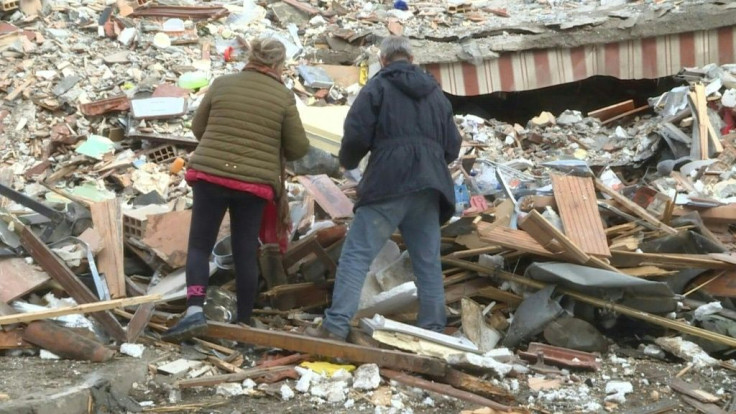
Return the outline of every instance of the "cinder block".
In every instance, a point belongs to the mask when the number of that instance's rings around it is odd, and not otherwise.
[[[145,236],[146,224],[147,220],[143,219],[143,220],[123,213],[123,233],[125,238],[134,237],[134,238],[143,239]]]
[[[175,147],[170,145],[166,145],[154,149],[149,151],[146,155],[149,162],[158,163],[166,163],[173,160],[177,157],[177,151]]]
[[[0,8],[4,11],[10,11],[19,8],[19,0],[0,0]]]

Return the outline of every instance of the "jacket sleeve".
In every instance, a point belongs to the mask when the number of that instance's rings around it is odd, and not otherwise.
[[[290,101],[286,109],[282,125],[281,143],[286,161],[292,161],[300,158],[307,154],[310,144],[303,126],[296,104],[294,96],[290,92],[289,97]]]
[[[370,150],[372,145],[378,119],[381,98],[380,93],[374,85],[369,84],[361,91],[348,112],[344,125],[344,132],[339,155],[340,165],[347,170],[351,170],[357,168],[360,162]]]
[[[203,98],[193,118],[191,128],[197,140],[201,140],[207,126],[211,105],[211,100],[213,92],[215,88],[215,80],[210,87]]]
[[[444,154],[446,163],[450,164],[458,158],[460,149],[462,142],[462,137],[454,120],[454,117],[451,106],[448,102],[448,114],[446,118],[444,146]]]

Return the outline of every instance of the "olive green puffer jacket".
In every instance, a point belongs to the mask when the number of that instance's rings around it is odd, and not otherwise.
[[[279,196],[281,166],[280,155],[282,147],[286,160],[295,160],[307,154],[309,144],[297,110],[294,96],[284,85],[267,75],[254,71],[244,71],[239,73],[219,77],[213,82],[197,110],[193,120],[192,131],[200,142],[190,160],[189,167],[213,175],[249,182],[270,184]]]

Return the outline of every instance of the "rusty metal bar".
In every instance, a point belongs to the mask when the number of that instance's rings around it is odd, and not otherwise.
[[[442,360],[396,351],[378,349],[323,339],[313,338],[297,334],[275,331],[242,327],[223,323],[209,322],[206,336],[213,338],[225,339],[262,346],[267,346],[326,357],[338,358],[361,363],[375,363],[382,367],[388,367],[436,376],[444,376],[446,369],[446,363]]]

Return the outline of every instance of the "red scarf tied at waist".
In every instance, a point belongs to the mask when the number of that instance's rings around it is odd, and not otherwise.
[[[222,186],[240,191],[247,191],[268,201],[264,209],[259,236],[262,243],[267,244],[278,243],[281,253],[285,252],[287,248],[291,229],[291,222],[288,201],[288,196],[285,186],[286,174],[283,150],[281,156],[281,173],[280,188],[278,192],[270,191],[271,187],[264,184],[250,183],[223,177],[218,177],[191,169],[187,170],[186,179],[188,183],[200,180],[208,181]],[[275,69],[267,66],[250,63],[243,70],[252,70],[268,76],[283,84],[281,77]]]

